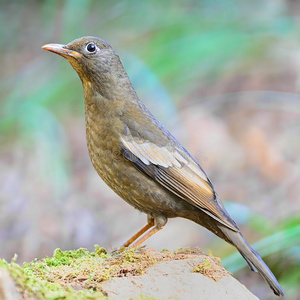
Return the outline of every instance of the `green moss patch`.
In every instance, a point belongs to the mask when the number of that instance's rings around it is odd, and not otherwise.
[[[211,256],[208,256],[204,259],[203,263],[199,263],[198,265],[194,267],[193,272],[198,273],[200,273],[214,280],[214,281],[218,281],[219,280],[227,274],[229,273],[230,274],[224,267],[219,264],[220,259],[216,257]]]
[[[16,257],[9,263],[4,260],[0,260],[0,268],[6,269],[17,284],[17,286],[24,299],[31,297],[38,299],[47,299],[108,299],[106,293],[101,286],[102,282],[113,277],[125,277],[142,275],[148,267],[158,262],[184,259],[204,255],[197,249],[180,249],[175,252],[170,252],[166,250],[160,253],[148,250],[142,251],[131,249],[127,249],[122,252],[113,254],[108,254],[105,249],[96,245],[94,251],[90,252],[85,249],[81,249],[69,251],[63,251],[57,248],[54,252],[53,257],[48,257],[41,260],[35,260],[29,263],[25,263],[21,266],[16,263]],[[194,272],[199,272],[207,276],[215,276],[216,272],[222,273],[218,264],[214,261],[214,269],[219,270],[212,273],[209,271],[212,267],[211,262],[206,261],[206,257],[203,265],[195,267]]]

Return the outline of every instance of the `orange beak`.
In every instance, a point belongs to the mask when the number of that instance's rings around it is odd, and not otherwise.
[[[43,46],[42,45],[42,49],[55,53],[64,57],[67,58],[71,56],[71,57],[78,58],[82,56],[83,55],[78,52],[74,51],[67,48],[66,49],[66,45],[58,44],[47,44]]]

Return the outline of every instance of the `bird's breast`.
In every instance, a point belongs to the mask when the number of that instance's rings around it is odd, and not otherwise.
[[[108,112],[107,116],[102,115],[95,112],[92,107],[87,107],[85,116],[86,128],[86,136],[88,149],[90,158],[92,163],[98,174],[103,178],[106,174],[110,165],[112,168],[115,161],[119,160],[121,154],[120,149],[120,136],[119,132],[120,128],[120,121],[117,117],[111,116]]]
[[[103,179],[105,183],[127,202],[137,208],[143,210],[136,201],[139,197],[136,186],[138,185],[138,177],[137,173],[139,173],[129,161],[122,156],[120,145],[120,138],[124,125],[119,117],[108,112],[104,115],[97,113],[90,107],[86,108],[86,136],[89,155],[92,163],[99,176]]]
[[[143,174],[128,160],[122,155],[120,145],[120,126],[118,118],[112,117],[108,120],[107,117],[103,120],[96,116],[86,114],[86,132],[87,144],[90,158],[93,165],[98,174],[109,187],[128,203],[134,207],[146,213],[154,212],[157,208],[160,212],[165,211],[166,215],[170,215],[169,209],[170,193],[159,185],[149,177]]]

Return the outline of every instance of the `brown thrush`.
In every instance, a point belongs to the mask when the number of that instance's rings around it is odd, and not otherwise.
[[[218,197],[210,180],[202,168],[189,153],[151,113],[139,99],[132,85],[119,57],[108,43],[98,38],[89,36],[74,40],[67,45],[51,44],[46,45],[41,48],[60,55],[66,58],[79,75],[84,89],[86,133],[88,149],[91,161],[96,171],[109,187],[128,203],[148,215],[148,224],[122,246],[135,247],[142,244],[149,237],[164,227],[168,218],[181,217],[191,220],[205,227],[221,238],[236,247],[247,262],[251,270],[260,273],[270,286],[276,295],[284,296],[284,293],[275,277],[257,253],[244,239],[235,221],[231,218]]]

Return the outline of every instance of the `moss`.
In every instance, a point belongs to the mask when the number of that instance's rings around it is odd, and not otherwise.
[[[21,266],[16,263],[16,255],[9,264],[4,260],[0,260],[0,268],[5,268],[11,275],[17,284],[18,288],[24,299],[28,296],[32,296],[37,299],[98,299],[108,299],[106,293],[101,287],[102,282],[113,277],[137,276],[143,274],[148,267],[159,262],[203,256],[199,249],[180,249],[174,252],[164,251],[160,253],[148,250],[142,251],[139,249],[125,249],[124,251],[108,254],[105,249],[96,245],[94,251],[90,252],[82,248],[77,250],[65,251],[58,249],[55,250],[52,257],[48,257],[43,259],[25,263]],[[220,268],[215,259],[211,257],[206,257],[203,264],[199,265],[194,268],[194,272],[199,272],[214,279],[218,276],[225,273]],[[155,298],[141,296],[137,299],[153,300]]]
[[[138,275],[143,274],[144,270],[150,265],[155,263],[156,259],[150,259],[147,253],[139,253],[139,249],[125,249],[123,252],[112,255],[108,254],[105,249],[95,245],[95,252],[90,252],[83,248],[77,250],[63,251],[60,248],[55,250],[52,257],[48,257],[41,260],[35,260],[28,263],[26,262],[21,266],[16,263],[16,257],[9,263],[4,260],[0,260],[0,267],[5,268],[10,274],[17,284],[20,291],[24,296],[33,296],[39,299],[107,299],[106,294],[102,289],[101,282],[107,280],[112,277],[118,277]]]
[[[103,261],[109,256],[96,245],[95,252],[89,252],[85,249],[80,249],[73,251],[63,251],[57,248],[54,252],[53,257],[48,257],[42,260],[36,260],[29,263],[24,263],[22,267],[15,262],[16,257],[9,263],[4,260],[0,260],[0,268],[5,268],[16,282],[21,293],[25,296],[33,296],[39,299],[75,299],[106,299],[105,295],[102,293],[102,289],[93,283],[95,282],[94,276],[89,276],[99,263],[93,263],[92,259],[96,259],[96,261]],[[68,282],[80,276],[81,272],[89,275],[85,278],[90,282],[85,284],[85,288],[73,286]]]
[[[223,266],[219,265],[219,263],[220,259],[216,257],[210,256],[208,256],[204,258],[203,263],[200,263],[195,266],[192,272],[196,273],[200,273],[207,277],[211,278],[212,280],[217,281],[219,280],[227,274],[229,273]]]
[[[201,263],[194,267],[193,272],[198,273],[205,273],[207,269],[211,268],[211,262],[209,261],[205,258],[203,263]]]

